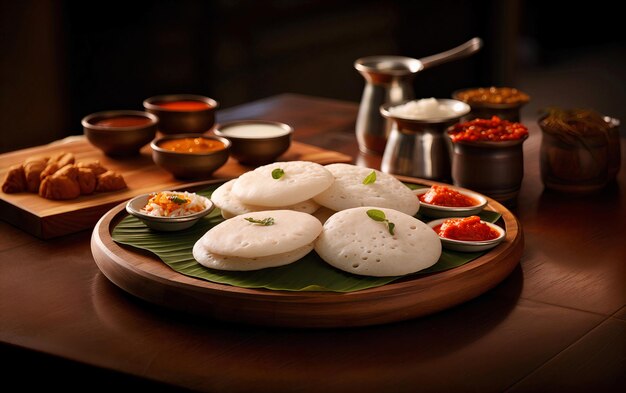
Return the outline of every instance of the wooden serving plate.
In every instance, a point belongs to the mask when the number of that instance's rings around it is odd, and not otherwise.
[[[52,238],[91,228],[103,214],[121,202],[141,194],[169,189],[179,190],[194,183],[187,180],[176,179],[168,172],[155,165],[152,159],[150,145],[145,145],[138,156],[116,158],[107,156],[93,146],[82,136],[76,136],[60,142],[16,151],[0,155],[0,181],[3,181],[11,165],[22,163],[29,157],[50,156],[60,152],[72,152],[77,161],[99,160],[102,165],[123,175],[128,187],[124,190],[114,192],[96,193],[64,201],[56,201],[43,198],[36,194],[27,192],[11,194],[0,191],[0,218],[35,236],[45,239]],[[290,148],[279,160],[291,161],[300,160],[317,162],[322,165],[339,162],[351,162],[352,158],[345,154],[294,141],[292,141]],[[213,178],[233,178],[253,168],[243,166],[230,157],[227,163],[212,174]]]
[[[173,270],[158,258],[150,253],[117,244],[112,240],[111,232],[117,223],[126,216],[124,203],[113,208],[100,219],[93,230],[91,241],[92,254],[98,267],[111,282],[131,294],[147,301],[164,307],[220,320],[270,326],[309,328],[330,328],[375,325],[411,319],[437,312],[469,300],[491,289],[511,273],[521,258],[524,245],[523,233],[517,218],[501,204],[488,197],[487,209],[499,212],[507,234],[502,243],[482,256],[459,267],[437,273],[409,276],[383,286],[349,293],[321,292],[294,292],[243,288],[215,283],[183,275]],[[431,186],[431,181],[404,177],[398,177],[403,181]]]

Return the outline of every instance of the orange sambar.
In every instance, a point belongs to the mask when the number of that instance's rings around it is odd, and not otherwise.
[[[225,144],[221,141],[197,137],[195,138],[188,138],[172,139],[166,140],[160,143],[159,146],[164,149],[176,152],[198,154],[202,154],[225,149]]]
[[[159,106],[165,109],[177,111],[196,111],[205,110],[213,107],[207,103],[202,101],[192,100],[179,100],[177,101],[165,101],[155,102],[154,104]]]

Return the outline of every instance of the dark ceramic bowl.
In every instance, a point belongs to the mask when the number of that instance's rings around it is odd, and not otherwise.
[[[219,105],[217,101],[204,96],[188,94],[174,94],[170,95],[161,95],[151,97],[143,101],[143,105],[146,111],[156,115],[159,119],[159,123],[158,130],[164,134],[197,133],[203,133],[211,129],[215,123],[215,113]]]
[[[495,142],[489,141],[461,141],[451,142],[452,148],[452,179],[455,186],[465,188],[490,197],[508,206],[514,205],[521,186],[524,173],[524,161],[523,144],[528,137],[527,135],[521,139]]]
[[[146,112],[126,110],[113,110],[94,113],[83,118],[81,122],[84,134],[89,142],[109,156],[129,156],[139,154],[140,149],[152,141],[156,135],[158,119],[155,115]]]
[[[274,161],[289,149],[293,132],[293,128],[286,124],[278,122],[258,120],[246,120],[242,121],[235,121],[218,125],[214,131],[216,135],[229,139],[232,143],[231,152],[231,156],[242,164],[246,165],[255,166],[268,164]]]
[[[167,135],[152,141],[150,145],[152,149],[152,157],[155,164],[173,174],[175,178],[184,179],[201,179],[210,177],[214,172],[225,164],[228,159],[230,152],[231,144],[228,139],[217,136],[210,136],[194,134],[178,134],[176,135]],[[200,138],[212,142],[216,141],[222,143],[224,147],[218,150],[202,153],[193,153],[173,151],[162,147],[163,142],[174,140],[188,138]]]
[[[452,98],[465,102],[471,107],[471,111],[469,115],[465,117],[465,120],[470,120],[474,118],[486,118],[488,119],[495,115],[504,120],[515,122],[519,122],[521,117],[520,113],[522,107],[528,103],[530,99],[527,95],[528,98],[520,101],[508,103],[499,103],[477,102],[463,98],[463,94],[471,91],[480,89],[482,88],[468,88],[455,91],[452,94]],[[521,90],[519,93],[524,94]]]

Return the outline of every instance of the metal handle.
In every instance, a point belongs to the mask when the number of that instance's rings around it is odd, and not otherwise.
[[[463,44],[444,52],[419,59],[422,64],[424,69],[454,60],[466,57],[476,52],[482,48],[483,43],[482,39],[475,37]]]

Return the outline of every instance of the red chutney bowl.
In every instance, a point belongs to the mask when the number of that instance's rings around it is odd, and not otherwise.
[[[459,240],[443,237],[438,234],[444,248],[455,251],[466,252],[479,252],[488,250],[495,247],[505,239],[506,231],[501,227],[495,224],[481,220],[481,223],[486,225],[498,233],[498,237],[488,240]],[[434,229],[442,224],[450,218],[441,218],[427,223],[427,225]]]
[[[154,115],[146,112],[129,110],[113,110],[94,113],[84,117],[81,121],[84,134],[89,142],[109,156],[130,156],[139,154],[141,148],[151,142],[156,136],[158,122],[158,118]]]
[[[447,188],[464,196],[472,199],[476,203],[469,206],[448,206],[423,202],[420,198],[420,213],[429,217],[435,218],[452,217],[463,217],[472,215],[476,215],[481,212],[488,202],[484,195],[464,189],[450,186],[444,186]],[[419,198],[431,190],[430,186],[429,187],[419,188],[414,190],[415,195]]]
[[[146,111],[155,115],[159,118],[159,123],[158,130],[164,134],[203,133],[211,129],[215,123],[215,112],[219,106],[218,102],[211,98],[199,95],[187,94],[173,94],[169,95],[159,95],[148,98],[143,101],[143,105]]]

